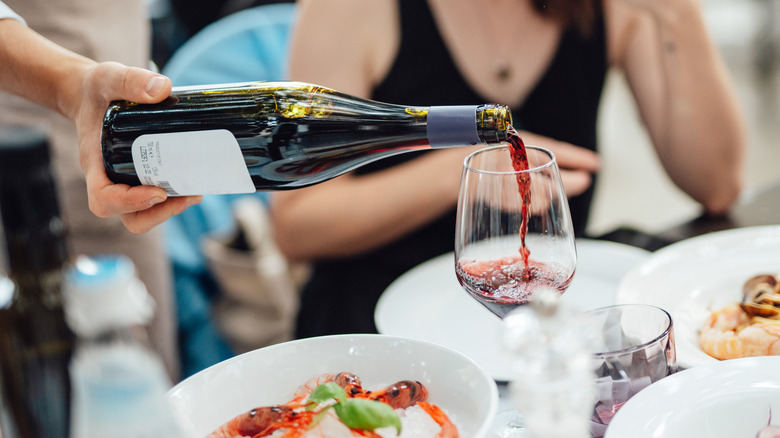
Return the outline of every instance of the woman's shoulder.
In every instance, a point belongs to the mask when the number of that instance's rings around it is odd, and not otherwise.
[[[291,74],[303,75],[303,79],[315,82],[315,77],[327,80],[325,84],[346,92],[366,97],[371,86],[386,69],[394,54],[398,38],[397,0],[298,0],[298,20],[295,28],[291,56]]]

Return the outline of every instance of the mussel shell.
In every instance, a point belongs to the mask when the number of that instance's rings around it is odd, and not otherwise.
[[[778,281],[775,276],[768,274],[761,274],[748,279],[743,286],[743,303],[760,302],[761,300],[761,296],[765,294],[774,294],[778,285]]]
[[[780,294],[774,292],[765,293],[761,294],[755,302],[762,304],[765,304],[775,306],[780,306]]]
[[[771,305],[749,302],[743,302],[739,305],[746,314],[753,316],[758,316],[768,318],[772,318],[780,316],[780,308]]]

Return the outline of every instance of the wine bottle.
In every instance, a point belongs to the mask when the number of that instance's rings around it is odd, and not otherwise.
[[[48,139],[41,131],[25,127],[10,127],[0,130],[0,208],[8,268],[8,278],[0,282],[0,398],[3,438],[65,437],[69,434],[71,389],[68,368],[75,339],[65,320],[62,303],[63,270],[67,263],[68,255],[50,164]]]
[[[113,102],[105,113],[101,143],[106,172],[113,182],[134,185],[144,184],[165,188],[170,195],[245,193],[261,190],[282,190],[300,188],[328,180],[375,160],[404,152],[428,149],[506,142],[512,121],[509,108],[497,105],[411,107],[362,99],[319,86],[300,82],[278,81],[174,88],[169,98],[158,104],[137,104],[124,101]]]
[[[64,293],[67,320],[78,339],[71,366],[74,397],[71,438],[123,438],[160,437],[177,438],[182,436],[166,394],[171,384],[161,358],[151,348],[147,327],[154,312],[154,301],[138,278],[132,261],[125,256],[105,255],[93,257],[79,256],[67,272]]]

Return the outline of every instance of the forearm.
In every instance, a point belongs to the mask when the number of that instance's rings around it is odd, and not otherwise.
[[[96,64],[90,60],[67,50],[48,40],[14,19],[0,19],[0,90],[15,94],[54,110],[72,119],[77,105],[82,86],[82,79],[85,72]]]
[[[656,41],[655,56],[634,65],[638,75],[646,74],[647,69],[657,68],[657,82],[655,91],[646,90],[656,96],[645,96],[641,101],[654,103],[640,106],[661,161],[674,182],[711,212],[719,213],[728,209],[738,196],[742,181],[742,168],[746,137],[745,128],[735,91],[726,67],[708,33],[700,6],[696,0],[674,0],[670,2],[656,0],[645,2],[652,17]],[[656,65],[643,64],[650,61]]]
[[[383,171],[361,176],[347,176],[303,190],[273,194],[272,212],[277,243],[287,256],[298,260],[352,256],[393,241],[442,215],[456,205],[460,176],[460,167],[457,163],[467,154],[464,148],[460,160],[455,158],[456,152],[446,157],[432,153],[408,163]],[[434,173],[439,178],[429,178]]]

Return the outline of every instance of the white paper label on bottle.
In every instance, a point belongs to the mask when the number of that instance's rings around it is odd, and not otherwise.
[[[237,141],[230,131],[221,129],[200,131],[140,135],[132,144],[132,153],[135,170],[142,184],[160,187],[166,190],[170,196],[202,195],[240,193],[251,193],[256,191]]]

